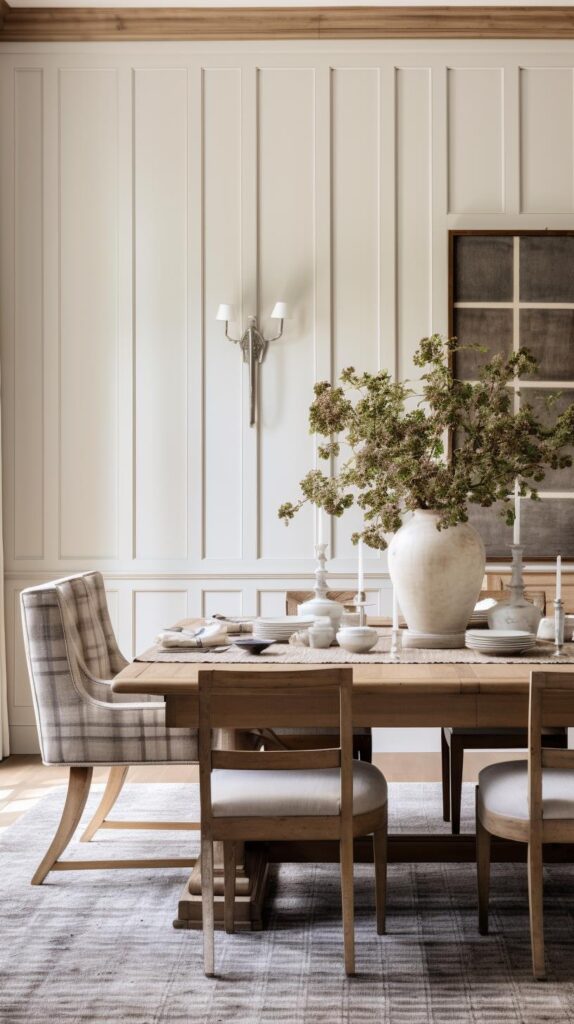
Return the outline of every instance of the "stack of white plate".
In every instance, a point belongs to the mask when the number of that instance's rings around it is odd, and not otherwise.
[[[256,640],[266,640],[270,642],[287,643],[292,634],[300,630],[307,629],[315,622],[315,616],[285,616],[274,618],[259,618],[255,620],[253,627],[253,638]]]
[[[465,637],[465,643],[467,648],[489,655],[506,655],[529,652],[536,646],[536,636],[525,631],[511,630],[502,630],[478,629],[476,630],[467,630]]]

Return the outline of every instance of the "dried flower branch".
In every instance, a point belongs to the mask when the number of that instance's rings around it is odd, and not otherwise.
[[[287,524],[307,501],[339,518],[354,503],[362,509],[365,526],[362,532],[352,535],[355,544],[361,536],[371,548],[386,549],[388,535],[400,528],[405,511],[425,508],[440,513],[438,529],[467,521],[470,503],[488,507],[501,501],[503,518],[510,526],[514,520],[514,487],[517,480],[519,495],[538,500],[538,485],[544,478],[546,468],[559,469],[573,465],[566,448],[574,443],[574,404],[569,407],[552,426],[545,426],[526,402],[514,413],[512,383],[536,370],[537,362],[526,348],[507,358],[496,354],[484,367],[476,384],[455,379],[450,366],[452,353],[464,346],[436,334],[421,340],[413,361],[424,372],[415,387],[394,381],[388,372],[358,374],[352,366],[342,372],[336,387],[325,381],[316,384],[309,414],[310,431],[327,439],[318,449],[319,457],[326,462],[350,448],[350,453],[333,476],[314,469],[301,480],[301,497],[296,503],[286,502],[280,508],[278,514]],[[449,460],[445,453],[445,439],[450,434],[455,439],[454,452]]]

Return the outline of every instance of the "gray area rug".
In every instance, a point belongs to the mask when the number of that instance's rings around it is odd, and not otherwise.
[[[241,1024],[424,1024],[428,1022],[511,1024],[574,1021],[574,870],[562,867],[546,869],[547,984],[531,979],[525,867],[501,864],[493,867],[491,935],[480,937],[476,925],[475,875],[473,865],[396,865],[389,868],[388,935],[376,937],[372,869],[366,865],[356,866],[357,978],[344,978],[337,865],[285,865],[274,871],[267,926],[263,933],[216,934],[217,979],[206,979],[202,974],[201,933],[173,930],[172,919],[186,870],[53,873],[41,887],[30,887],[29,880],[54,831],[62,804],[63,789],[51,794],[2,835],[0,849],[0,1021],[4,1024],[128,1022],[132,1024],[215,1024],[231,1021]],[[191,833],[102,832],[92,844],[75,844],[67,853],[82,857],[183,855],[189,848]],[[196,786],[135,784],[127,787],[118,804],[118,817],[192,818],[197,800]],[[394,784],[390,786],[391,830],[437,831],[442,825],[438,784]],[[463,828],[472,829],[473,787],[465,786]],[[98,797],[94,794],[83,818],[87,821]]]

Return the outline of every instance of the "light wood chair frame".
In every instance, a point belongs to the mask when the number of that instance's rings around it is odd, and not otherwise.
[[[60,858],[70,843],[79,824],[88,798],[93,777],[94,766],[70,766],[67,793],[59,824],[53,839],[31,880],[31,885],[41,885],[50,871],[121,869],[194,867],[197,858],[193,856],[178,858],[93,859],[87,860],[73,859],[61,861]],[[130,766],[110,766],[110,774],[99,805],[79,841],[89,842],[100,828],[122,829],[200,830],[200,823],[184,821],[143,821],[111,820],[107,818],[121,791]]]
[[[526,729],[514,734],[498,730],[494,728],[478,732],[474,729],[458,727],[454,730],[444,726],[441,730],[441,763],[443,820],[451,823],[452,834],[456,835],[460,833],[460,829],[464,752],[468,749],[486,750],[491,749],[526,749],[528,741]],[[546,613],[546,591],[527,589],[524,596],[539,608],[542,614]],[[545,737],[545,745],[556,747],[567,747],[567,734],[563,731]],[[480,592],[479,600],[492,598],[499,602],[504,596],[503,589],[497,590],[484,590]]]
[[[353,867],[354,860],[353,841],[355,836],[373,835],[377,933],[383,935],[385,928],[387,841],[387,803],[369,814],[353,815],[352,703],[352,671],[348,669],[329,669],[295,672],[260,672],[248,677],[243,672],[223,669],[199,671],[199,732],[203,930],[205,975],[214,975],[214,913],[213,842],[222,841],[224,854],[224,926],[227,933],[234,932],[234,904],[236,844],[243,841],[330,839],[339,840],[345,969],[348,975],[355,973]],[[339,743],[337,747],[316,749],[244,751],[212,749],[213,727],[217,723],[218,711],[230,699],[270,695],[279,702],[289,700],[302,688],[310,694],[331,692],[338,707],[340,722]],[[211,776],[213,769],[250,770],[317,770],[338,767],[341,778],[341,802],[339,815],[270,817],[260,816],[214,817],[212,808]]]
[[[545,979],[545,965],[543,919],[543,847],[545,843],[574,843],[574,819],[543,819],[542,781],[544,768],[574,769],[574,750],[545,748],[542,744],[542,729],[545,722],[545,706],[550,700],[559,701],[565,690],[574,690],[574,673],[532,671],[530,686],[528,740],[528,819],[522,820],[494,813],[486,809],[483,803],[479,784],[476,788],[476,817],[479,930],[481,934],[488,934],[488,915],[491,839],[493,835],[527,844],[528,890],[533,975],[537,979]]]
[[[125,830],[152,830],[171,831],[184,830],[199,831],[201,823],[189,821],[138,820],[112,819],[108,818],[121,792],[126,781],[131,765],[117,765],[110,767],[107,781],[98,806],[79,840],[83,842],[90,842],[100,829]],[[141,766],[146,766],[144,762]]]
[[[464,754],[466,750],[513,750],[517,749],[526,750],[528,746],[528,728],[512,731],[507,731],[494,729],[483,730],[443,727],[441,731],[441,759],[443,820],[451,823],[451,831],[454,836],[460,834]],[[543,735],[543,746],[555,748],[567,748],[568,742],[567,729],[561,728]]]

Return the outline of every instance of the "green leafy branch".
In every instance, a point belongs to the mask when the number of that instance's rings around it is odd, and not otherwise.
[[[574,405],[570,405],[551,425],[545,424],[526,401],[514,412],[514,382],[536,371],[537,362],[526,348],[506,358],[499,353],[484,365],[475,384],[457,379],[452,372],[452,355],[462,348],[455,339],[435,335],[422,339],[412,361],[424,371],[416,382],[395,382],[387,371],[360,374],[352,367],[343,370],[336,386],[326,381],[317,382],[309,412],[309,430],[323,439],[318,447],[319,459],[328,462],[348,452],[335,474],[313,469],[302,480],[299,500],[285,503],[279,508],[279,517],[288,523],[307,502],[338,518],[355,503],[362,510],[365,527],[352,538],[355,543],[361,537],[372,548],[385,549],[388,537],[402,525],[403,513],[417,509],[429,509],[439,513],[438,529],[467,521],[469,504],[488,507],[501,502],[501,514],[509,525],[514,521],[513,495],[516,481],[519,495],[538,500],[538,487],[548,469],[559,470],[573,465],[568,449],[574,442]],[[454,441],[452,457],[447,457],[446,442],[449,437]]]

